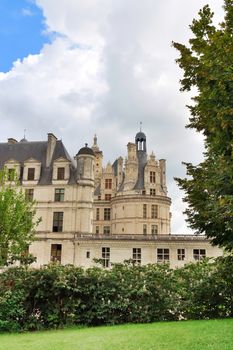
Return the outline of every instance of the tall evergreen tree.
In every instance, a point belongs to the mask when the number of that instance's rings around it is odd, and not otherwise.
[[[190,91],[193,86],[198,90],[197,96],[192,98],[193,104],[188,107],[191,113],[190,122],[187,127],[195,129],[204,135],[205,150],[203,162],[195,166],[190,163],[185,163],[188,177],[184,179],[177,178],[178,186],[185,191],[185,201],[188,205],[186,211],[188,224],[198,233],[205,233],[212,243],[233,251],[233,0],[224,0],[225,20],[217,27],[213,25],[213,14],[208,5],[199,11],[199,19],[194,19],[190,27],[194,35],[189,41],[189,46],[173,42],[173,46],[181,53],[177,62],[183,70],[183,78],[181,82],[181,91]]]

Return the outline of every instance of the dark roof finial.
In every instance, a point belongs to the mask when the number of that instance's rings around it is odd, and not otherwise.
[[[85,147],[88,147],[88,143],[85,143]]]
[[[24,135],[23,139],[20,140],[20,142],[25,143],[23,142],[27,142],[26,135],[26,129],[24,129]]]

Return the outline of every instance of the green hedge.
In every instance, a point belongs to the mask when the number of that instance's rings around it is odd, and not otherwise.
[[[110,270],[95,267],[86,270],[70,265],[65,266],[51,265],[39,269],[11,268],[0,274],[0,331],[12,331],[35,330],[62,327],[68,325],[84,324],[89,325],[116,324],[131,322],[151,322],[165,320],[198,319],[233,317],[233,257],[217,258],[214,262],[204,261],[194,264],[189,264],[182,268],[174,270],[170,269],[168,265],[161,264],[157,265],[135,266],[130,263],[117,264]]]

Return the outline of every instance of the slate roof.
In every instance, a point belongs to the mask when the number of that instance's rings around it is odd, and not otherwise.
[[[52,180],[52,166],[46,168],[47,141],[23,141],[25,142],[9,143],[0,143],[0,169],[4,168],[4,163],[9,160],[13,159],[19,162],[22,168],[24,163],[27,159],[31,158],[35,159],[41,163],[41,175],[40,179],[39,184],[43,185],[50,184]],[[61,140],[57,140],[53,155],[51,165],[54,160],[62,157],[70,162],[70,177],[69,182],[72,183],[75,181],[76,175],[76,170],[72,162],[72,160]]]
[[[136,142],[138,140],[146,140],[146,135],[141,131],[137,133],[135,137]]]
[[[86,154],[94,156],[95,155],[93,150],[90,148],[86,146],[82,148],[81,148],[77,154],[77,155]]]

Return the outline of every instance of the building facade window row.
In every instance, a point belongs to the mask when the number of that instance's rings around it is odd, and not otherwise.
[[[54,202],[63,202],[65,197],[65,189],[63,188],[55,188],[54,193]],[[34,198],[34,189],[32,188],[26,188],[25,191],[25,196],[27,199],[32,201]]]
[[[143,224],[142,229],[142,233],[144,236],[147,235],[152,234],[150,235],[154,236],[158,234],[158,225],[156,224],[149,225],[145,224]],[[101,233],[100,231],[102,230],[102,233],[106,235],[110,235],[111,233],[111,226],[109,225],[99,226],[101,225],[96,225],[94,231],[96,235],[99,235]],[[124,232],[124,228],[122,228],[122,232]]]
[[[26,167],[24,171],[24,181],[30,181],[39,180],[37,179],[36,178],[36,168],[34,167]],[[58,167],[55,172],[54,177],[55,178],[58,180],[65,180],[65,167]],[[9,168],[7,169],[8,173],[8,180],[11,181],[12,179],[13,174],[15,174],[15,168]],[[26,171],[26,175],[25,173]]]
[[[61,263],[62,255],[62,244],[51,244],[51,254],[50,261]],[[156,252],[157,256],[157,262],[159,263],[170,262],[170,248],[157,248]],[[101,248],[101,255],[103,266],[106,268],[110,267],[110,261],[111,257],[110,255],[111,251],[111,247],[105,247],[105,246]],[[142,259],[142,248],[136,247],[132,249],[132,260],[133,264],[141,265]],[[206,249],[193,249],[193,260],[200,260],[206,258]],[[177,255],[177,260],[185,260],[185,249],[179,247],[176,251]],[[86,250],[86,257],[88,260],[91,256],[90,250]]]

